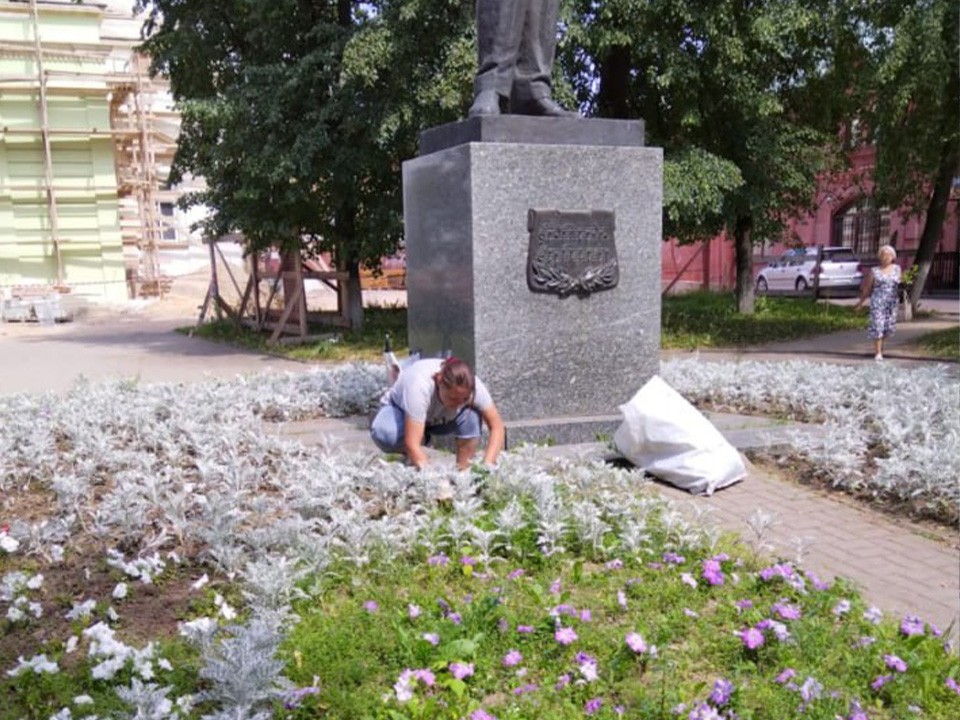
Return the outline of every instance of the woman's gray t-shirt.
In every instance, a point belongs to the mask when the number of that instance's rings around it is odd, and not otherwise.
[[[384,404],[392,404],[400,408],[412,420],[423,423],[427,426],[439,425],[454,420],[464,406],[451,410],[444,407],[439,398],[434,377],[442,369],[443,359],[431,358],[418,361],[402,371],[397,381],[385,397]],[[481,411],[493,405],[492,398],[487,388],[479,378],[475,378],[475,392],[470,405]]]

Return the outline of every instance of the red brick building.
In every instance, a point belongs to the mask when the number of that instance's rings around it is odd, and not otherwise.
[[[877,208],[869,196],[872,189],[871,170],[874,164],[874,148],[866,148],[851,154],[851,166],[849,171],[824,179],[819,186],[816,211],[790,223],[783,238],[771,239],[755,246],[754,264],[756,272],[769,260],[791,246],[804,245],[842,246],[852,248],[858,256],[872,260],[881,245],[890,243],[898,250],[898,261],[904,269],[911,265],[923,230],[923,217],[912,216],[902,209]],[[709,241],[682,247],[672,240],[664,243],[662,255],[662,278],[664,290],[677,291],[702,288],[731,289],[735,286],[735,266],[733,245],[723,234]],[[960,285],[960,223],[957,218],[960,199],[960,177],[956,179],[927,286],[927,292],[956,291]]]

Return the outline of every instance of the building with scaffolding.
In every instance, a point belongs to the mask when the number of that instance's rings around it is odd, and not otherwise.
[[[6,297],[19,293],[66,292],[89,299],[116,301],[134,295],[161,295],[165,284],[158,263],[158,249],[187,243],[185,222],[174,205],[181,192],[166,185],[179,131],[179,118],[173,107],[166,84],[148,75],[149,60],[136,52],[142,20],[132,17],[130,0],[90,3],[0,0],[0,287]]]

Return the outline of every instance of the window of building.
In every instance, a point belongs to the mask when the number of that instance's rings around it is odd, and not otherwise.
[[[177,238],[177,231],[173,220],[174,216],[174,204],[169,202],[160,202],[159,207],[161,216],[162,236],[163,240],[171,240],[175,241]]]
[[[890,220],[889,211],[885,208],[878,209],[872,197],[861,197],[838,211],[833,217],[831,245],[850,248],[858,255],[874,255],[881,245],[888,242],[890,235]]]

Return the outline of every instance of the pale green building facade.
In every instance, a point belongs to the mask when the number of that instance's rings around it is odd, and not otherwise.
[[[14,3],[0,0],[0,290],[9,294],[12,290],[61,284],[77,295],[106,300],[121,300],[127,297],[123,240],[121,234],[116,158],[117,133],[111,126],[111,68],[113,47],[100,36],[105,17],[103,7],[60,3]],[[34,31],[38,26],[41,49],[38,53]]]

